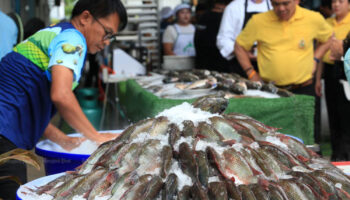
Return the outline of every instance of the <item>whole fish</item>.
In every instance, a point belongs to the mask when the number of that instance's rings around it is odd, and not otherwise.
[[[172,157],[173,159],[172,148],[170,146],[166,145],[167,146],[163,146],[161,153],[162,161],[161,171],[160,174],[162,178],[166,178],[168,175],[170,168],[172,164]]]
[[[194,138],[196,134],[196,129],[193,122],[190,120],[186,120],[182,122],[184,127],[183,126],[182,135],[184,137],[192,137]]]
[[[184,186],[178,193],[177,196],[177,200],[189,200],[192,198],[190,197],[191,191],[191,186],[187,186],[188,185]]]
[[[153,179],[152,175],[148,174],[144,174],[146,175],[141,176],[136,183],[137,184],[132,185],[131,188],[130,188],[124,192],[120,198],[111,198],[111,200],[118,200],[116,199],[123,200],[137,200],[142,199],[143,194],[144,196],[144,191],[148,189],[147,188],[149,184],[152,180]]]
[[[122,198],[134,185],[138,180],[136,177],[136,174],[133,172],[128,172],[124,174],[117,179],[112,186],[111,191],[112,196],[108,199],[113,200],[118,200]],[[151,177],[151,175],[145,175],[144,177],[140,178],[141,180],[146,181],[143,179],[150,179]],[[91,197],[93,198],[97,197],[95,195]]]
[[[173,148],[174,148],[175,143],[180,139],[181,135],[181,133],[179,129],[176,124],[172,123],[171,123],[168,128],[167,132],[169,133],[169,141],[168,141],[170,146]]]
[[[203,186],[207,187],[208,183],[208,181],[210,174],[209,163],[205,152],[203,151],[196,151],[195,156],[196,161],[198,168],[198,177],[200,182]]]
[[[239,153],[232,148],[230,148],[226,150],[221,154],[217,153],[213,148],[208,147],[210,152],[215,159],[215,161],[219,170],[224,177],[228,179],[242,182],[243,184],[256,183],[257,183],[257,178],[253,171],[245,159],[239,155]]]
[[[218,93],[220,94],[210,95],[209,95],[202,97],[199,98],[192,103],[193,107],[198,108],[199,108],[204,111],[206,111],[212,113],[221,113],[227,108],[228,104],[228,100],[221,97],[225,94]]]
[[[258,200],[255,196],[253,192],[249,187],[250,186],[246,185],[242,184],[243,185],[239,185],[238,188],[240,191],[242,195],[242,199],[247,200]]]
[[[162,191],[162,200],[175,200],[178,192],[177,190],[178,184],[178,179],[176,175],[177,174],[171,173],[167,178],[165,183],[164,188]]]
[[[280,180],[279,183],[285,192],[287,196],[289,199],[298,200],[303,200],[308,199],[308,195],[304,193],[298,185],[294,180]]]
[[[256,199],[261,200],[268,200],[269,198],[267,191],[267,190],[264,189],[262,185],[258,184],[250,184],[249,186],[254,195]]]
[[[225,183],[223,182],[210,182],[209,185],[208,189],[208,193],[209,199],[214,200],[228,200],[228,195]]]
[[[62,199],[73,199],[74,196],[79,195],[83,195],[92,190],[92,189],[101,177],[102,176],[107,173],[106,169],[102,168],[97,168],[99,169],[96,169],[83,178],[68,192],[69,194],[67,195],[63,193],[60,195],[65,197]]]
[[[193,151],[187,143],[184,142],[180,144],[179,149],[179,161],[182,171],[186,174],[191,177],[193,182],[196,182],[198,179],[198,167],[194,156]]]
[[[212,124],[212,125],[223,137],[224,141],[232,141],[241,142],[242,138],[242,136],[236,131],[227,120],[221,117],[218,117],[214,116],[216,117],[211,117],[210,120]]]
[[[203,140],[205,140],[209,142],[213,142],[222,143],[221,141],[224,141],[225,139],[214,127],[209,124],[202,122],[200,122],[198,126],[198,132],[197,136],[201,138]]]
[[[234,183],[232,180],[225,180],[225,184],[227,189],[227,193],[229,198],[235,200],[242,200],[241,192],[240,192],[238,188]]]
[[[192,199],[195,200],[209,200],[209,198],[206,191],[201,187],[200,183],[196,182],[195,182],[191,189]]]

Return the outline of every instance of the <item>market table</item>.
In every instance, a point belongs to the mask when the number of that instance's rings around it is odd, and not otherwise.
[[[267,125],[280,128],[279,132],[295,136],[301,138],[307,146],[314,144],[314,136],[313,138],[314,126],[313,120],[314,114],[314,97],[305,95],[293,95],[295,96],[271,99],[263,98],[231,98],[225,113],[230,113],[235,112],[245,114],[254,118],[262,122]],[[167,99],[156,96],[143,88],[134,80],[127,80],[118,83],[118,93],[119,101],[126,115],[133,123],[149,117],[153,117],[163,110],[185,102],[192,102],[196,99],[188,99],[184,100],[176,99]]]

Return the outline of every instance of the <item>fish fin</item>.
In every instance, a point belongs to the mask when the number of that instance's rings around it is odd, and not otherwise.
[[[270,190],[268,189],[270,182],[264,178],[259,177],[258,180],[258,184],[262,186],[265,190]]]
[[[237,141],[233,139],[231,140],[223,140],[223,143],[227,145],[231,145],[230,146],[237,143]]]
[[[297,155],[297,157],[296,155],[297,159],[303,162],[308,162],[310,159],[303,157],[305,156]]]
[[[342,193],[343,195],[347,197],[347,199],[350,199],[350,194],[344,190],[340,188],[337,188],[337,191]]]

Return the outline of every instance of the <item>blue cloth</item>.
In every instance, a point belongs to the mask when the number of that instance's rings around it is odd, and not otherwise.
[[[58,64],[73,70],[75,81],[79,80],[83,68],[87,50],[84,36],[69,23],[60,23],[55,26],[46,28],[38,32],[15,47],[16,52],[12,52],[6,55],[0,62],[0,135],[4,136],[19,148],[28,149],[32,149],[42,136],[51,119],[56,112],[55,107],[50,97],[51,79],[50,68]]]
[[[349,83],[350,85],[350,49],[348,49],[345,55],[344,60],[344,71],[346,76]]]
[[[66,29],[56,36],[51,42],[48,49],[48,53],[51,57],[48,67],[48,72],[50,72],[50,68],[54,65],[58,64],[66,67],[72,70],[74,75],[74,81],[77,82],[81,79],[81,72],[83,68],[87,51],[86,41],[84,37],[79,31],[74,28],[72,24],[68,23],[64,23],[60,25],[64,25]],[[71,47],[75,47],[76,51],[69,53],[63,52],[63,45],[70,45]],[[51,73],[48,73],[49,80],[51,80]],[[58,59],[62,61],[62,63],[57,63]]]
[[[8,16],[2,12],[0,10],[0,55],[0,59],[12,50],[13,46],[17,43],[17,38],[18,30],[16,25],[14,21]]]
[[[59,24],[52,26],[46,28],[39,31],[31,36],[26,40],[16,46],[14,50],[30,60],[47,73],[49,81],[51,78],[51,67],[55,65],[59,65],[63,66],[72,70],[74,75],[74,86],[76,86],[81,76],[81,72],[84,66],[85,57],[87,52],[86,40],[82,34],[70,23],[59,23]]]
[[[23,56],[15,52],[12,52],[4,57],[0,63],[0,134],[2,135],[14,143],[17,147],[25,149],[32,149],[39,140],[48,124],[51,118],[55,113],[55,109],[50,97],[50,87],[51,85],[47,78],[45,71],[43,71]]]

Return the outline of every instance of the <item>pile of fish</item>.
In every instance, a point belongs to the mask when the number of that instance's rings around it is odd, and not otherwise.
[[[227,101],[221,97],[209,96],[197,100],[192,104],[185,103],[162,112],[156,117],[143,120],[129,127],[116,139],[102,144],[88,159],[80,168],[73,172],[69,172],[53,181],[35,190],[36,195],[50,195],[55,199],[72,199],[78,197],[88,199],[122,199],[129,200],[149,199],[180,200],[193,199],[204,200],[211,199],[215,200],[242,199],[262,200],[267,199],[282,200],[313,199],[317,200],[330,199],[350,199],[350,179],[339,169],[307,148],[297,140],[278,132],[276,128],[267,126],[247,116],[235,113],[227,114],[221,114],[227,106]]]
[[[178,83],[191,82],[190,85],[179,84],[181,89],[197,89],[210,88],[214,86],[212,85],[217,85],[216,89],[225,91],[234,95],[245,95],[248,89],[255,90],[259,90],[279,95],[279,96],[286,97],[292,96],[294,94],[287,90],[276,87],[273,83],[264,83],[257,81],[252,81],[242,77],[237,74],[233,73],[221,73],[214,71],[204,70],[198,69],[194,69],[190,71],[160,71],[167,77],[163,79],[163,83]]]

